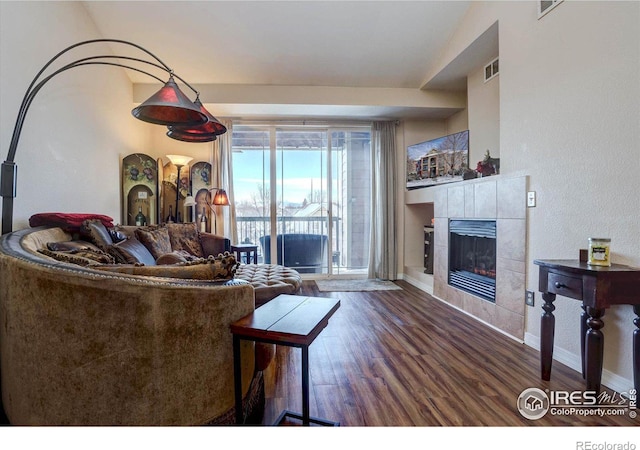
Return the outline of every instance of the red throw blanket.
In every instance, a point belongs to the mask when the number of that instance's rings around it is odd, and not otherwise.
[[[66,231],[77,231],[85,220],[92,219],[98,219],[108,228],[113,227],[113,218],[105,215],[82,213],[62,213],[57,212],[53,213],[40,213],[32,215],[29,220],[29,225],[32,227],[45,226],[56,226],[61,228]]]

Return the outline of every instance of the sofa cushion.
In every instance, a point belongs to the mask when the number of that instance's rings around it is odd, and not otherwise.
[[[95,267],[96,269],[105,271],[122,273],[133,275],[200,280],[209,280],[220,281],[233,279],[238,264],[234,255],[227,254],[214,258],[202,259],[178,264],[170,265],[143,266],[127,264],[113,265],[104,265]]]
[[[196,257],[204,257],[204,255],[199,236],[199,231],[195,222],[190,223],[170,223],[166,225],[169,235],[171,247],[172,251],[185,251]]]
[[[142,227],[135,230],[135,236],[150,252],[153,256],[154,260],[158,258],[162,255],[172,251],[168,230],[166,227]]]
[[[143,264],[148,266],[152,266],[156,265],[155,258],[147,248],[136,238],[132,238],[110,245],[107,252],[115,258],[115,262],[123,264]]]
[[[80,229],[80,234],[86,239],[94,244],[103,251],[107,252],[109,246],[113,244],[113,241],[107,228],[101,220],[97,219],[89,219],[82,222]]]

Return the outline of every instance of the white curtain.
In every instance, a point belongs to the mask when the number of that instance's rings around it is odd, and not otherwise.
[[[228,120],[219,120],[227,128],[227,132],[218,136],[217,140],[213,141],[211,161],[212,167],[212,186],[225,189],[229,200],[230,206],[219,206],[216,211],[218,223],[218,234],[221,234],[230,239],[232,243],[237,243],[236,214],[233,189],[232,145],[232,121]]]
[[[395,280],[397,276],[397,244],[396,221],[396,147],[395,142],[396,122],[374,122],[372,126],[371,155],[372,194],[371,205],[371,238],[368,277],[387,280]]]

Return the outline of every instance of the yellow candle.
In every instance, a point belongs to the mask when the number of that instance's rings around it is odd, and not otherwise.
[[[588,265],[606,266],[611,266],[610,255],[610,239],[606,238],[589,238],[588,261]]]

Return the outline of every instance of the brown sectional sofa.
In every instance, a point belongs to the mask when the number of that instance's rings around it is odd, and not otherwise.
[[[188,279],[104,271],[96,264],[61,260],[42,253],[49,243],[73,241],[76,236],[59,228],[38,227],[10,233],[0,238],[0,370],[4,408],[10,423],[20,425],[189,425],[230,423],[233,417],[233,373],[231,323],[252,312],[255,307],[253,286],[239,279]],[[264,400],[262,371],[271,362],[268,350],[243,341],[242,364],[246,415],[259,422]],[[184,267],[192,263],[179,263]]]

